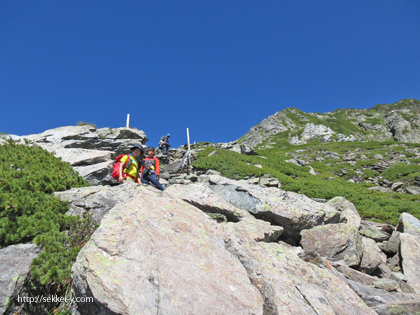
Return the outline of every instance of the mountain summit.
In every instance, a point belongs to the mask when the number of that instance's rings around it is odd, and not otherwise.
[[[270,116],[257,125],[252,127],[249,132],[239,139],[240,143],[252,146],[258,146],[269,147],[281,140],[286,140],[291,144],[304,144],[313,139],[318,139],[324,142],[361,141],[379,141],[392,140],[410,143],[420,143],[420,101],[415,99],[405,99],[396,103],[377,105],[369,109],[338,109],[334,111],[325,113],[307,113],[295,108],[287,108]]]

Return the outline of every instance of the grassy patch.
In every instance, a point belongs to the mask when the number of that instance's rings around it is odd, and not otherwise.
[[[272,177],[278,178],[283,185],[283,189],[307,195],[311,198],[331,199],[337,196],[343,196],[354,204],[363,218],[396,224],[401,212],[408,212],[420,219],[419,196],[391,193],[382,193],[366,189],[373,185],[369,183],[359,184],[349,182],[346,180],[356,175],[356,169],[363,169],[363,176],[366,178],[378,176],[378,172],[368,169],[368,167],[381,161],[370,158],[360,161],[360,155],[372,156],[378,153],[385,154],[391,152],[397,153],[411,147],[419,147],[415,144],[394,145],[394,141],[382,142],[370,142],[322,143],[314,141],[306,145],[296,146],[289,145],[285,132],[274,137],[269,141],[278,143],[275,148],[261,149],[257,150],[258,156],[248,156],[218,149],[219,154],[208,157],[208,153],[216,149],[207,148],[199,153],[198,158],[193,164],[196,168],[205,170],[210,169],[221,171],[224,176],[237,179],[250,175],[257,176],[268,174]],[[319,175],[314,176],[309,173],[309,168],[295,165],[284,161],[292,158],[293,154],[299,153],[308,157],[323,156],[327,151],[339,153],[340,160],[328,159],[322,161],[309,163]],[[404,164],[394,167],[381,175],[390,180],[405,178],[410,181],[415,175],[419,175],[420,165],[411,165]],[[354,153],[357,157],[353,166],[343,159],[344,154]],[[344,168],[347,173],[341,179],[338,175],[343,173]],[[260,164],[262,168],[247,164]]]

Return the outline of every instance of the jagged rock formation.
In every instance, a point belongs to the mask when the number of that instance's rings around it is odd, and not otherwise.
[[[108,195],[108,200],[103,203],[104,211],[96,211],[100,227],[80,253],[72,271],[76,296],[94,297],[95,302],[73,305],[72,314],[127,314],[150,313],[179,314],[191,313],[272,314],[387,314],[396,309],[410,310],[400,314],[409,314],[420,309],[420,277],[415,267],[420,256],[418,229],[420,222],[408,214],[402,215],[398,231],[391,234],[402,244],[393,251],[384,253],[380,248],[382,243],[394,243],[390,234],[394,228],[388,225],[361,221],[353,205],[343,198],[336,198],[328,204],[315,202],[301,195],[285,192],[277,188],[265,188],[242,181],[234,181],[215,175],[200,175],[195,183],[187,185],[172,185],[163,193],[149,186],[126,185],[75,189],[58,195],[70,201],[70,207],[89,210],[93,202]],[[308,233],[316,234],[319,229],[328,230],[328,238],[324,232],[310,241]],[[341,253],[333,249],[341,247],[348,251]],[[325,251],[318,247],[321,242]]]
[[[113,163],[116,156],[121,154],[128,153],[130,146],[135,142],[145,145],[147,138],[144,132],[135,128],[117,128],[113,129],[107,128],[98,129],[89,125],[71,126],[52,129],[39,134],[24,136],[18,138],[22,143],[39,146],[48,151],[53,153],[64,161],[70,163],[79,174],[88,182],[94,185],[104,185],[116,183],[111,176]]]
[[[341,109],[323,114],[317,113],[305,113],[295,108],[287,108],[270,116],[257,125],[252,127],[249,132],[237,141],[242,144],[254,147],[264,143],[264,147],[271,147],[278,139],[287,140],[292,144],[304,144],[313,139],[318,139],[325,142],[338,141],[351,141],[370,140],[379,141],[392,140],[411,143],[420,143],[420,102],[416,100],[403,100],[391,105],[378,105],[370,109],[359,110],[355,109]]]

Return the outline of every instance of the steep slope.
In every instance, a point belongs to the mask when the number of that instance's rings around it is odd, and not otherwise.
[[[270,116],[257,125],[252,127],[249,132],[239,139],[238,143],[249,145],[253,147],[260,146],[268,148],[279,139],[286,140],[291,144],[304,144],[314,139],[318,139],[324,142],[363,141],[382,141],[391,140],[412,143],[420,143],[420,101],[413,99],[406,99],[393,104],[377,105],[369,109],[338,109],[332,112],[324,113],[306,113],[295,108],[287,108]]]

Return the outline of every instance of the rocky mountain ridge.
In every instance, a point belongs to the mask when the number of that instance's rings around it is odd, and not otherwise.
[[[259,146],[266,147],[273,147],[279,139],[286,140],[291,144],[304,144],[315,139],[325,142],[368,141],[380,141],[391,140],[410,143],[420,143],[420,101],[413,99],[406,99],[393,104],[377,105],[369,109],[340,109],[326,113],[306,113],[295,108],[287,108],[268,117],[258,124],[252,127],[249,132],[239,139],[238,142],[253,147]]]
[[[119,185],[110,177],[114,156],[126,152],[133,142],[146,143],[147,138],[144,132],[135,128],[97,129],[91,126],[59,127],[43,133],[14,139],[23,144],[42,147],[69,163],[93,186],[56,193],[58,197],[69,202],[69,214],[85,215],[89,213],[100,226],[80,253],[72,269],[73,297],[93,298],[93,302],[66,304],[73,314],[207,314],[211,313],[252,314],[396,314],[414,314],[420,311],[420,277],[417,266],[420,256],[420,220],[404,212],[396,227],[362,220],[353,204],[339,196],[327,202],[319,202],[302,195],[282,190],[280,181],[267,177],[237,181],[220,176],[214,171],[183,174],[164,172],[162,176],[168,183],[166,191],[162,193],[152,187],[133,185]],[[0,294],[3,314],[45,314],[49,309],[17,301],[17,295],[29,296],[34,294],[22,287],[31,261],[39,251],[35,246],[20,244],[0,249],[0,260],[4,269],[2,281],[5,291]],[[244,154],[254,154],[252,146],[238,142],[205,145]],[[310,161],[310,148],[290,155],[298,164]],[[172,162],[182,159],[186,152],[184,147],[171,150]],[[342,158],[350,162],[359,158],[324,152],[326,159]],[[331,133],[322,127],[300,135],[300,140],[314,134]]]

